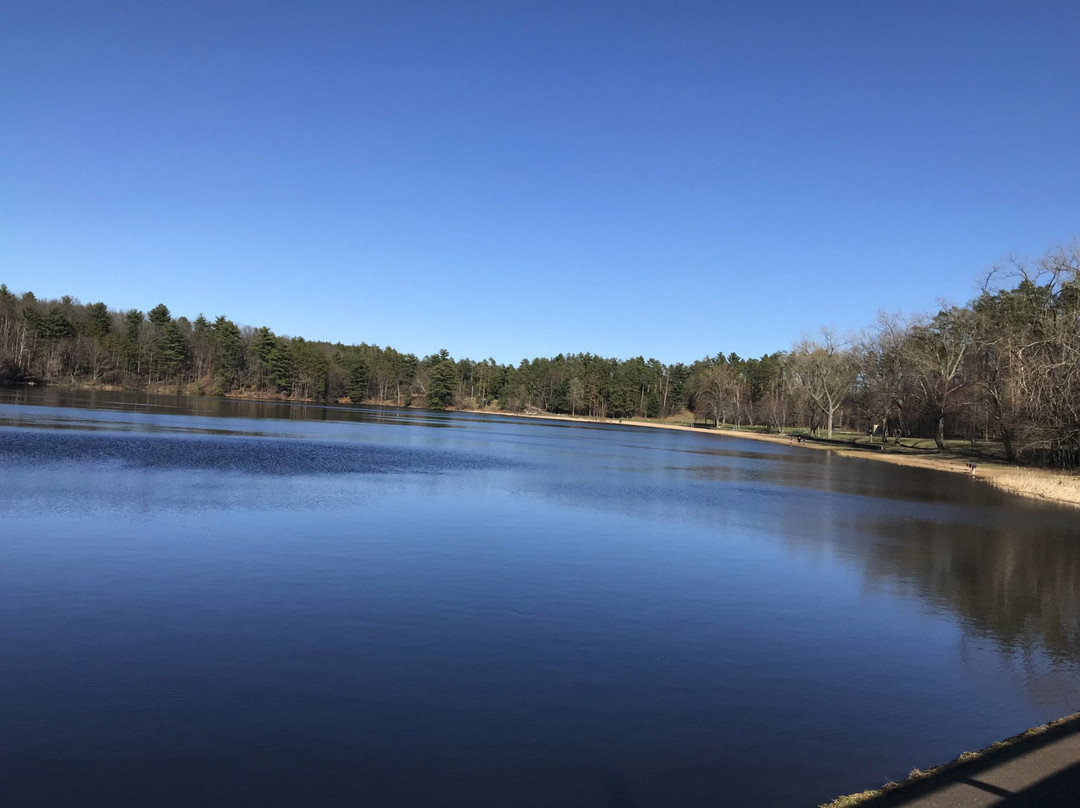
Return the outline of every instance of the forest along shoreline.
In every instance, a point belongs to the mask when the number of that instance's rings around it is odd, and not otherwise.
[[[756,359],[719,352],[688,364],[638,356],[622,360],[585,352],[521,360],[517,365],[452,357],[446,348],[423,357],[365,343],[348,345],[275,334],[268,326],[241,326],[226,317],[176,317],[163,302],[148,310],[111,311],[103,301],[85,304],[70,296],[40,301],[30,290],[17,295],[0,282],[0,385],[116,386],[124,390],[326,403],[379,404],[435,410],[480,410],[648,422],[750,425],[764,433],[845,434],[835,448],[871,449],[871,437],[889,436],[889,447],[872,447],[883,455],[923,456],[948,451],[977,464],[1001,486],[1030,496],[1076,504],[1070,485],[1052,477],[989,471],[997,457],[1019,468],[1080,469],[1080,363],[1080,246],[1079,242],[987,273],[976,299],[926,315],[879,314],[875,324],[859,333],[839,335],[832,328]]]
[[[614,419],[540,412],[507,412],[493,409],[445,408],[449,411],[492,416],[596,424],[614,424],[635,427],[691,432],[698,434],[769,442],[790,447],[794,450],[813,449],[831,451],[838,455],[886,462],[898,465],[966,475],[982,483],[987,483],[1009,493],[1058,504],[1080,507],[1080,472],[1020,466],[1002,459],[953,451],[917,450],[889,443],[855,443],[850,436],[829,438],[812,436],[804,429],[793,429],[788,432],[766,432],[722,426],[633,418]],[[233,391],[222,397],[249,401],[287,401],[291,400]],[[67,389],[125,390],[122,385],[82,384]],[[295,402],[291,403],[317,403],[313,401]]]
[[[728,428],[718,428],[632,419],[614,420],[552,414],[514,414],[475,410],[468,410],[479,414],[587,423],[615,423],[626,426],[693,432],[699,434],[747,439],[789,446],[794,450],[812,449],[831,451],[841,456],[873,460],[905,466],[965,475],[1008,492],[1029,498],[1080,507],[1080,475],[1071,472],[1040,468],[1019,467],[1005,461],[982,457],[974,458],[955,452],[918,453],[893,446],[874,443],[857,447],[841,439],[831,439],[806,436],[801,433],[766,433]]]

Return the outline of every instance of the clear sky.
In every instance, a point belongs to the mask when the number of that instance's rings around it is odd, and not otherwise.
[[[578,351],[686,362],[719,352],[756,356],[783,348],[824,324],[842,330],[870,325],[878,309],[929,312],[940,298],[962,304],[976,295],[979,275],[1011,254],[1034,256],[1080,237],[1080,3],[1067,2],[528,2],[307,2],[18,1],[0,2],[0,280],[16,291],[146,310],[163,301],[177,316],[203,313],[310,339],[384,345],[423,355],[445,347],[453,356],[506,361]]]

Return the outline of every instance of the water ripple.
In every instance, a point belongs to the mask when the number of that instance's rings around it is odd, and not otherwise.
[[[208,435],[153,435],[0,428],[0,462],[10,465],[72,462],[89,463],[119,463],[128,468],[142,469],[206,470],[252,474],[281,475],[435,473],[504,468],[513,465],[506,460],[485,455],[409,447],[262,437],[258,438]]]

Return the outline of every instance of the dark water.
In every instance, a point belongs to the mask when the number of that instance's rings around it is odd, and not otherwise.
[[[477,416],[32,391],[1,391],[0,404],[0,806],[232,805],[539,806],[805,806],[951,758],[1080,707],[1080,524],[1076,512],[1010,497],[965,478],[720,436]]]

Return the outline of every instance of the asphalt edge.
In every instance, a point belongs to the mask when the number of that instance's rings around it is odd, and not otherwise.
[[[913,769],[912,774],[902,781],[886,783],[878,788],[841,796],[819,806],[819,808],[848,808],[853,805],[862,808],[883,808],[887,806],[900,805],[906,800],[917,797],[937,786],[940,781],[953,777],[961,773],[972,774],[995,766],[1009,758],[1022,746],[1041,747],[1073,732],[1080,732],[1080,711],[1060,718],[1046,724],[1028,729],[975,752],[964,752],[954,760],[923,771]]]

